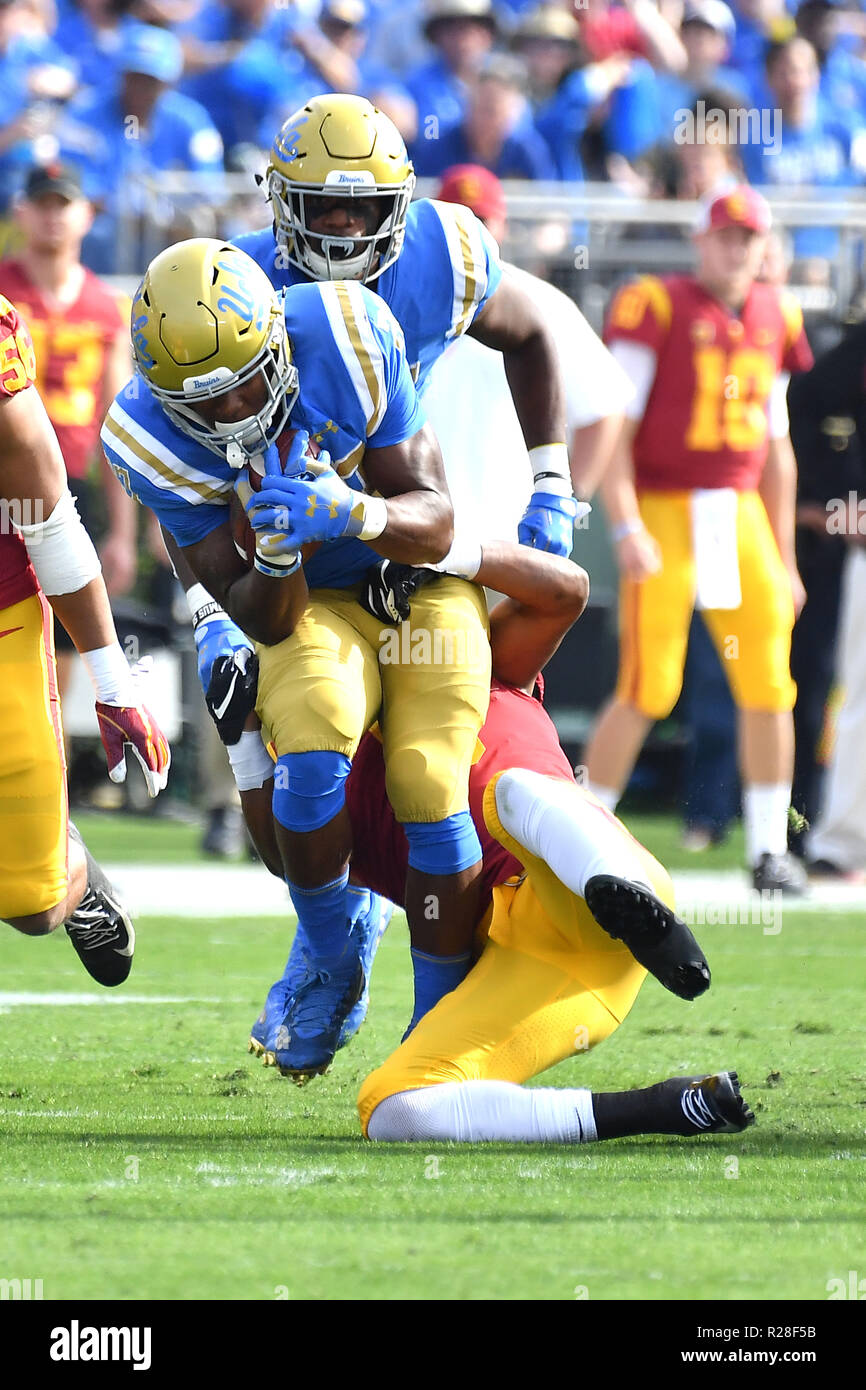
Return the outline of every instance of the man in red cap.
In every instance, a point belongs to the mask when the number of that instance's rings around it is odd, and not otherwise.
[[[795,692],[789,666],[791,627],[805,598],[794,555],[795,462],[789,439],[786,400],[788,376],[813,364],[798,304],[783,289],[756,282],[771,225],[769,205],[752,189],[742,184],[717,195],[705,206],[695,232],[698,263],[695,275],[648,276],[619,290],[610,309],[606,339],[636,388],[623,433],[602,487],[621,570],[621,647],[618,685],[591,738],[585,756],[593,791],[612,809],[621,794],[652,722],[668,716],[679,694],[691,615],[699,607],[720,655],[740,714],[740,751],[747,853],[755,889],[799,893],[805,885],[801,869],[787,854],[787,820],[793,764],[793,708]]]
[[[440,443],[455,511],[455,535],[470,534],[479,539],[516,539],[519,521],[532,493],[533,481],[501,354],[463,336],[448,347],[433,367],[424,399],[426,412]],[[570,298],[547,282],[506,263],[502,270],[542,309],[557,349],[566,408],[570,462],[582,496],[591,496],[607,464],[620,431],[632,390],[628,379]],[[506,231],[506,202],[501,180],[483,165],[456,165],[445,171],[435,197],[441,201],[465,204],[500,243]],[[471,469],[466,466],[465,439],[470,435],[476,442]]]

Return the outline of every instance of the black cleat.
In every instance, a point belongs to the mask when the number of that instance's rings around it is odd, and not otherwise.
[[[586,884],[584,898],[595,920],[609,936],[624,943],[636,959],[667,989],[682,999],[693,1000],[709,988],[711,975],[701,948],[687,925],[647,887],[609,875],[594,875]]]
[[[752,871],[753,889],[762,892],[778,891],[787,896],[803,896],[807,889],[807,878],[805,870],[799,860],[789,853],[779,855],[764,853]]]
[[[703,1077],[678,1077],[661,1084],[672,1089],[680,1088],[680,1104],[684,1125],[680,1132],[686,1135],[694,1133],[739,1133],[755,1122],[755,1116],[741,1094],[736,1071],[726,1071]]]
[[[70,821],[68,834],[84,847],[87,864],[87,885],[80,903],[65,924],[66,930],[81,960],[91,977],[103,986],[112,987],[123,983],[130,973],[135,945],[135,935],[132,922],[109,880],[88,851],[76,827]]]

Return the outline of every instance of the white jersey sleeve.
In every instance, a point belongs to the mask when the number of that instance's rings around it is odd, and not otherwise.
[[[657,366],[657,357],[653,349],[645,344],[623,339],[615,339],[610,346],[611,353],[631,383],[634,394],[624,410],[629,420],[640,420],[644,413],[655,378]]]
[[[565,395],[569,439],[576,429],[593,424],[611,414],[625,413],[635,391],[628,376],[589,324],[575,303],[559,290],[529,273],[507,264],[503,274],[528,294],[543,312],[556,344]]]
[[[768,401],[769,438],[773,440],[783,438],[789,433],[789,418],[787,406],[787,392],[791,374],[787,372],[781,372],[775,380]]]

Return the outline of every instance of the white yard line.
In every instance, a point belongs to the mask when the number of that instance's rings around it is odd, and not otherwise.
[[[186,1004],[191,1003],[224,1004],[224,999],[178,996],[165,996],[116,993],[30,992],[0,992],[0,1011],[5,1011],[13,1007],[24,1007],[37,1005],[66,1006],[153,1004]]]
[[[105,868],[134,915],[248,920],[265,916],[294,917],[286,887],[259,865],[131,865],[115,864]],[[712,903],[731,908],[773,903],[772,895],[764,901],[755,895],[744,870],[709,871],[697,869],[676,871],[672,875],[678,903],[684,908],[695,909]],[[849,911],[866,908],[866,885],[831,883],[813,886],[803,899],[784,899],[784,913],[810,910]]]

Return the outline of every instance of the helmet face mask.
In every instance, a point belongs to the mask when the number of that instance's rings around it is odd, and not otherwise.
[[[286,121],[275,139],[266,180],[280,256],[314,280],[354,279],[371,284],[400,256],[404,242],[408,209],[416,179],[403,142],[392,122],[362,97],[332,94],[315,98]],[[314,228],[314,223],[344,202],[348,221],[365,223],[361,232]]]
[[[241,467],[250,456],[265,452],[285,428],[299,393],[299,382],[286,329],[283,302],[263,271],[244,252],[215,240],[194,239],[168,248],[152,261],[135,296],[132,311],[132,341],[136,368],[175,427],[235,467]]]
[[[231,467],[242,467],[249,457],[265,452],[285,428],[299,393],[298,370],[290,360],[284,322],[276,321],[271,341],[253,358],[246,368],[232,373],[227,367],[218,367],[204,377],[186,377],[182,391],[164,390],[151,384],[153,393],[177,428],[227,461]],[[221,398],[257,380],[261,382],[263,403],[259,409],[241,419],[228,422],[206,419],[198,408],[204,403],[219,402]]]
[[[355,279],[368,284],[378,278],[400,255],[404,244],[406,215],[413,188],[402,188],[355,185],[350,189],[313,185],[305,186],[292,183],[272,167],[268,174],[267,185],[276,227],[276,240],[285,259],[316,280]],[[323,207],[336,199],[345,203],[349,215],[362,203],[379,207],[366,221],[369,230],[357,235],[313,230],[313,225],[322,214]]]

